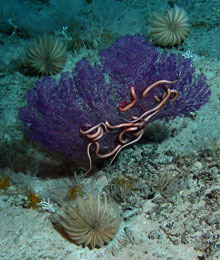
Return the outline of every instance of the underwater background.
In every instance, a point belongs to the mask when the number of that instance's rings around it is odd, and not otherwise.
[[[90,259],[116,259],[209,260],[220,259],[220,134],[220,1],[214,0],[169,1],[159,0],[14,0],[0,1],[0,220],[0,259]]]

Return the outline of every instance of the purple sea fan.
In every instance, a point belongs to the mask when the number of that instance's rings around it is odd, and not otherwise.
[[[107,49],[100,52],[100,58],[102,65],[96,65],[91,66],[87,60],[83,59],[78,63],[72,73],[62,73],[59,83],[48,77],[36,83],[35,88],[29,91],[26,96],[27,105],[19,110],[19,118],[24,122],[26,134],[33,140],[41,143],[53,151],[60,152],[78,161],[88,158],[90,165],[89,170],[91,170],[93,158],[105,158],[113,156],[113,160],[122,149],[138,141],[142,137],[146,123],[158,119],[166,119],[178,116],[186,116],[190,113],[197,110],[208,101],[210,94],[210,89],[203,74],[197,75],[190,59],[186,59],[180,55],[169,54],[165,52],[161,54],[140,35],[120,37],[114,44]]]

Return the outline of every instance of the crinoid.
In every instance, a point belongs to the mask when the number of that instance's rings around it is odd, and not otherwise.
[[[189,24],[187,23],[188,19],[187,15],[184,9],[181,8],[175,5],[171,10],[168,10],[164,16],[157,14],[155,14],[151,21],[151,31],[150,33],[154,42],[164,47],[167,46],[171,47],[175,45],[179,45],[185,38],[189,33]]]
[[[44,35],[40,37],[32,43],[27,46],[26,51],[28,61],[33,68],[39,73],[46,75],[50,75],[55,74],[62,70],[66,62],[67,54],[66,48],[62,42],[57,38],[55,38],[51,35],[44,34]]]
[[[69,208],[64,210],[64,215],[59,217],[59,222],[64,233],[67,235],[68,239],[75,243],[75,244],[87,246],[92,249],[95,247],[101,247],[105,244],[109,243],[113,239],[117,232],[118,232],[121,220],[118,206],[104,196],[99,195],[91,195],[85,200],[80,197],[79,196],[75,205],[70,205]]]

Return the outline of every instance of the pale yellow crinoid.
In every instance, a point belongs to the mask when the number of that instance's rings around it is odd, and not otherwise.
[[[79,196],[75,205],[71,205],[64,211],[65,215],[61,216],[59,222],[63,230],[66,234],[69,239],[78,245],[82,245],[87,246],[92,249],[95,247],[101,247],[105,244],[109,243],[114,237],[118,231],[121,221],[119,209],[117,205],[107,198],[98,194],[97,196],[91,195],[85,200],[80,197]]]
[[[163,17],[163,15],[155,14],[151,20],[151,25],[150,34],[152,38],[153,42],[154,42],[163,47],[167,47],[165,46],[171,47],[175,45],[179,45],[185,38],[189,33],[189,29],[188,18],[186,13],[185,10],[175,5],[170,11],[169,9]]]
[[[31,66],[39,73],[45,75],[50,75],[55,74],[62,70],[66,62],[67,57],[67,53],[65,45],[57,38],[54,38],[50,33],[49,35],[45,34],[44,35],[40,37],[36,40],[28,45],[26,48],[27,59]]]

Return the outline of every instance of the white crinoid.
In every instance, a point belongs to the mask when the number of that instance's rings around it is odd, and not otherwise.
[[[155,14],[151,20],[151,27],[150,34],[154,42],[163,47],[167,47],[165,46],[171,47],[175,45],[179,45],[185,38],[189,33],[189,29],[188,18],[186,13],[185,10],[175,5],[170,11],[169,9],[163,17],[163,15]]]
[[[79,196],[75,205],[76,206],[71,205],[64,211],[65,215],[60,217],[60,224],[64,232],[69,239],[76,244],[90,247],[92,249],[95,247],[101,247],[105,244],[108,244],[114,237],[118,231],[121,221],[119,207],[104,195],[102,197],[99,193],[97,196],[91,195],[85,200],[80,197]]]
[[[55,74],[61,71],[65,65],[67,57],[67,53],[65,45],[57,38],[55,38],[51,35],[44,34],[44,35],[40,37],[36,40],[28,45],[26,48],[26,52],[28,61],[33,68],[39,73],[45,75],[50,75]]]

